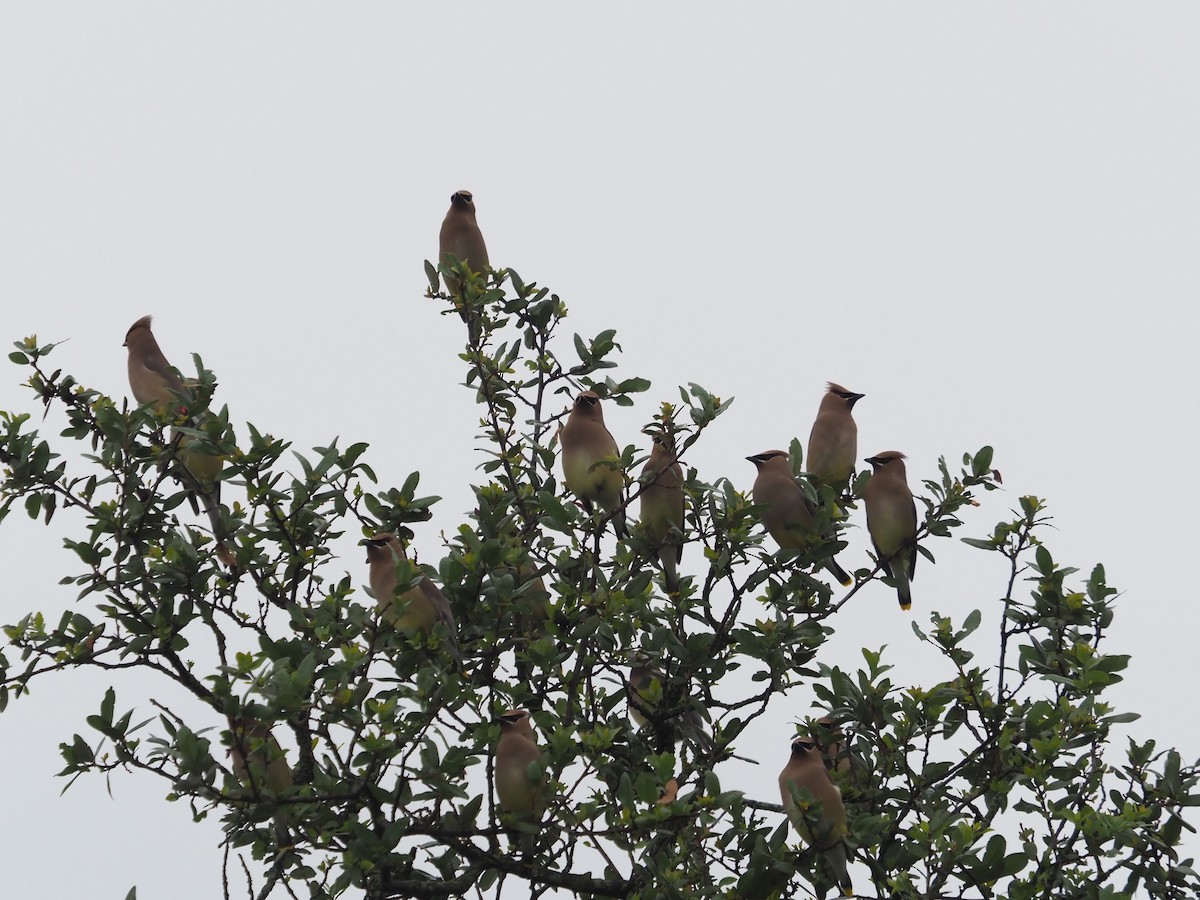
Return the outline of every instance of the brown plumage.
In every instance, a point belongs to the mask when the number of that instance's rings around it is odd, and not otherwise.
[[[661,724],[655,720],[663,702],[663,691],[666,681],[661,669],[643,658],[631,666],[627,694],[630,714],[638,725],[655,727]],[[669,723],[675,732],[674,740],[684,739],[689,740],[702,750],[708,752],[714,748],[714,741],[705,729],[703,718],[695,709],[689,709],[680,716],[672,718]],[[681,697],[673,706],[682,705],[687,699]]]
[[[518,590],[523,589],[521,595],[514,604],[518,629],[530,637],[535,638],[545,633],[547,620],[553,612],[551,605],[551,595],[543,578],[530,563],[523,562],[515,569],[514,580]]]
[[[917,557],[917,517],[913,495],[907,484],[904,454],[897,451],[886,451],[864,460],[872,465],[873,473],[863,492],[868,529],[884,571],[894,580],[901,609],[911,609],[911,585]]]
[[[128,350],[128,373],[131,390],[138,404],[154,403],[158,412],[165,412],[173,404],[179,402],[177,395],[184,390],[183,382],[178,372],[172,368],[162,352],[151,329],[152,316],[148,315],[136,321],[128,330],[123,344]]]
[[[619,463],[620,454],[618,446],[604,423],[600,397],[590,390],[579,393],[565,424],[559,429],[558,436],[562,449],[562,466],[566,485],[591,513],[593,503],[612,515],[614,529],[619,537],[627,535],[624,510],[621,506],[624,499],[624,474]]]
[[[803,491],[796,482],[791,469],[789,453],[779,450],[770,450],[746,458],[755,464],[758,472],[753,488],[753,502],[764,507],[760,514],[763,526],[782,549],[803,552],[821,543],[823,536],[818,533],[811,506]],[[843,585],[851,585],[852,579],[831,556],[821,563]]]
[[[171,413],[176,420],[187,416],[185,426],[198,429],[207,417],[207,410],[189,410],[185,408],[188,385],[165,358],[151,329],[151,316],[147,315],[136,321],[127,332],[124,345],[128,350],[127,366],[131,391],[139,404],[153,404],[158,414]],[[173,430],[171,438],[176,447],[177,468],[174,472],[188,492],[188,498],[195,513],[202,504],[211,524],[218,553],[226,564],[232,564],[233,557],[224,543],[225,536],[220,511],[222,457],[197,449],[195,440],[185,435],[176,435]]]
[[[462,189],[452,195],[450,207],[442,223],[439,235],[439,262],[446,263],[446,253],[453,254],[473,272],[483,273],[490,264],[485,242],[476,220],[476,213],[472,192]],[[455,295],[460,294],[461,286],[457,279],[443,275],[448,294]]]
[[[396,597],[397,575],[397,562],[408,559],[403,546],[395,534],[383,532],[361,541],[366,548],[370,582],[381,617],[399,631],[416,631],[427,634],[437,622],[445,625],[448,633],[447,651],[460,667],[462,660],[457,641],[456,624],[447,598],[428,576],[422,576],[418,584]]]
[[[818,748],[811,739],[801,737],[792,742],[790,759],[779,775],[779,785],[784,809],[797,833],[808,844],[821,852],[843,894],[848,897],[853,893],[847,865],[847,850],[844,842],[847,832],[846,815],[839,791],[830,777]]]
[[[545,773],[534,776],[529,768],[542,759],[542,753],[535,740],[528,711],[519,709],[505,711],[496,720],[501,726],[501,735],[495,750],[494,781],[500,807],[522,823],[539,828],[545,805]],[[532,852],[535,836],[532,832],[521,831],[520,842],[526,853]]]
[[[242,717],[236,717],[229,720],[231,742],[229,752],[233,774],[256,799],[265,792],[270,798],[286,793],[293,786],[293,772],[285,757],[284,752],[267,726],[259,722]],[[281,848],[291,843],[286,811],[282,808],[273,815],[277,841]]]
[[[655,546],[662,570],[665,585],[669,594],[677,594],[679,589],[677,566],[682,557],[683,547],[682,533],[685,520],[685,505],[682,468],[678,461],[672,461],[675,454],[670,437],[664,434],[654,436],[650,457],[642,471],[641,478],[644,482],[640,495],[640,520],[649,541]]]
[[[841,490],[848,485],[857,457],[857,427],[852,414],[853,405],[865,395],[850,391],[838,384],[829,381],[809,437],[805,470],[823,482]]]

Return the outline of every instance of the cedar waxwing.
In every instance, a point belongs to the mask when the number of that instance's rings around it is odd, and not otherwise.
[[[283,794],[293,786],[293,774],[282,749],[267,726],[260,722],[238,717],[229,719],[231,742],[229,750],[233,774],[257,798],[264,790],[275,795]],[[277,842],[281,848],[291,844],[286,812],[281,808],[274,817]]]
[[[620,453],[617,445],[604,423],[600,397],[589,389],[579,394],[565,424],[560,427],[558,434],[562,449],[562,464],[566,486],[577,496],[591,515],[593,502],[612,515],[614,527],[618,537],[626,536],[625,512],[622,507],[624,490],[624,474],[619,463]]]
[[[642,658],[636,660],[630,671],[627,693],[630,715],[640,727],[658,728],[662,723],[655,720],[655,716],[663,701],[663,691],[666,681],[661,670],[648,659]],[[701,751],[710,752],[714,747],[714,741],[705,729],[703,719],[695,709],[689,709],[679,717],[674,717],[669,724],[677,729],[676,738],[691,740]],[[682,705],[687,699],[681,696],[675,705]]]
[[[670,435],[660,434],[654,436],[650,457],[642,471],[643,486],[640,495],[641,522],[648,538],[657,548],[667,594],[677,594],[679,589],[677,566],[682,557],[682,535],[685,509],[682,468],[677,460],[673,461],[675,454]]]
[[[846,815],[839,791],[829,775],[815,742],[805,736],[793,741],[791,757],[778,778],[784,811],[803,841],[821,852],[844,896],[852,896],[852,888],[847,866],[847,850],[844,842],[847,832]]]
[[[910,586],[917,557],[917,518],[914,500],[906,481],[905,455],[896,451],[885,451],[865,460],[873,466],[873,472],[863,492],[868,529],[884,571],[894,580],[901,609],[908,610],[912,607]]]
[[[521,596],[511,598],[512,603],[505,618],[514,626],[518,636],[518,643],[514,650],[517,681],[528,684],[532,676],[532,664],[526,652],[530,644],[547,634],[547,622],[552,618],[554,610],[551,604],[551,596],[543,578],[530,562],[522,562],[514,569],[507,569],[513,574],[516,588]]]
[[[852,415],[853,405],[865,395],[852,392],[833,382],[827,382],[827,391],[823,397],[810,434],[807,450],[806,471],[823,482],[840,490],[848,485],[857,457],[857,427]]]
[[[366,547],[370,582],[381,617],[398,630],[426,633],[437,623],[443,624],[448,632],[447,652],[461,668],[462,660],[457,641],[456,625],[448,600],[428,576],[422,576],[418,585],[409,589],[397,598],[395,592],[397,583],[396,566],[400,560],[408,561],[405,550],[398,538],[393,533],[379,533],[360,542]],[[397,615],[397,600],[402,611]]]
[[[489,265],[487,249],[476,219],[476,214],[472,192],[461,189],[452,195],[450,207],[442,223],[439,236],[439,263],[446,263],[445,255],[450,252],[472,271],[482,273]],[[443,275],[447,293],[457,295],[461,287],[457,279]],[[460,310],[465,320],[466,313]]]
[[[540,821],[545,805],[545,773],[534,775],[529,768],[541,760],[542,754],[535,740],[528,711],[520,709],[503,712],[496,720],[500,725],[502,732],[495,751],[494,777],[496,793],[501,808],[520,821],[540,829]],[[532,852],[535,836],[532,832],[521,832],[520,843],[526,853]]]
[[[178,372],[172,368],[162,352],[151,330],[152,316],[148,315],[139,319],[128,329],[123,346],[128,348],[128,373],[131,389],[138,404],[154,403],[158,412],[165,412],[173,403],[180,402],[176,395],[184,392],[183,382]]]
[[[786,550],[803,551],[820,542],[809,501],[795,480],[792,472],[788,452],[773,450],[747,457],[759,470],[752,491],[754,504],[765,506],[760,514],[763,526],[781,548]],[[849,586],[853,580],[840,566],[833,557],[827,557],[821,564],[843,585]]]
[[[528,635],[544,634],[546,621],[552,613],[551,596],[543,578],[531,564],[521,563],[516,570],[516,582],[519,588],[524,586],[524,592],[517,601],[518,622],[520,629]]]
[[[124,343],[128,350],[128,374],[132,393],[139,404],[153,403],[157,412],[164,413],[176,407],[180,414],[187,412],[179,395],[185,392],[188,386],[164,356],[151,330],[152,317],[148,315],[136,321],[128,330]],[[222,457],[193,449],[193,441],[184,434],[176,439],[173,433],[172,440],[176,445],[176,457],[184,476],[182,480],[194,511],[198,513],[197,496],[203,505],[211,524],[218,554],[226,564],[232,564],[232,555],[225,545],[220,513],[220,498]],[[198,427],[207,415],[207,411],[200,411],[188,420],[188,427]]]

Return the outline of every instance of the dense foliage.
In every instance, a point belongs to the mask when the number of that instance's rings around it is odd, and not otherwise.
[[[52,672],[84,667],[112,684],[83,732],[62,745],[66,777],[117,770],[150,773],[199,817],[220,815],[230,844],[258,863],[251,895],[417,897],[567,894],[592,897],[751,897],[824,895],[832,885],[817,856],[790,832],[773,782],[788,736],[767,756],[739,742],[746,725],[783,705],[803,678],[845,732],[853,767],[837,777],[848,813],[856,894],[879,897],[1197,897],[1200,879],[1176,853],[1187,807],[1198,802],[1196,768],[1152,741],[1115,746],[1113,726],[1133,720],[1103,700],[1129,660],[1099,649],[1114,623],[1113,594],[1099,565],[1085,577],[1055,561],[1044,541],[1045,505],[1033,496],[973,546],[1010,560],[1007,584],[962,585],[960,609],[1004,607],[988,658],[978,660],[979,609],[955,621],[935,614],[922,636],[946,675],[923,689],[893,683],[883,655],[865,649],[860,671],[827,665],[821,653],[843,607],[880,576],[879,567],[858,569],[854,588],[832,591],[818,563],[837,548],[838,512],[822,513],[832,538],[799,557],[773,552],[750,499],[724,478],[687,470],[684,580],[678,596],[667,596],[644,532],[617,542],[605,514],[590,516],[563,490],[556,459],[556,420],[581,388],[626,407],[651,387],[639,377],[614,380],[615,332],[563,342],[564,303],[510,271],[487,281],[455,265],[465,286],[459,298],[437,293],[438,271],[428,265],[432,296],[460,310],[469,342],[462,356],[490,454],[471,518],[450,535],[435,569],[401,562],[398,580],[406,588],[429,572],[450,599],[465,666],[452,662],[444,629],[407,633],[387,627],[359,580],[330,573],[360,570],[361,559],[338,559],[334,541],[388,530],[410,537],[437,498],[418,496],[418,476],[379,490],[363,443],[292,454],[287,443],[215,409],[200,425],[102,395],[47,365],[53,347],[27,338],[9,358],[27,369],[33,394],[67,418],[58,439],[40,436],[29,413],[0,411],[1,516],[17,508],[43,520],[70,509],[78,604],[55,622],[33,611],[8,626],[0,664],[0,710]],[[530,709],[550,790],[540,830],[500,813],[492,785],[498,714],[513,707]],[[172,425],[224,459],[225,519],[234,566],[224,565],[174,477]],[[963,529],[958,513],[997,482],[987,447],[920,487],[922,553]],[[726,402],[692,383],[647,416],[646,431],[672,436],[679,457],[717,430]],[[232,771],[230,723],[267,724],[294,771],[283,790]],[[654,656],[667,674],[652,722],[640,730],[626,715],[629,668],[636,650]],[[761,758],[769,790],[751,797],[721,784],[733,752]],[[153,683],[154,711],[124,708],[117,693],[130,674]],[[649,439],[622,451],[634,514]],[[696,710],[716,741],[677,741],[673,721]],[[207,406],[217,382],[198,360],[191,407]],[[839,505],[853,508],[866,480],[862,474]],[[823,510],[835,510],[832,494],[808,486]],[[281,847],[274,820],[286,821],[291,841]],[[543,583],[554,598],[547,615],[540,601]],[[532,854],[516,849],[533,833]]]

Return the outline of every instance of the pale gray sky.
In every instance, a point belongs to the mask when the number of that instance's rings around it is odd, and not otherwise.
[[[581,335],[613,326],[625,351],[620,372],[655,382],[633,411],[608,409],[609,426],[621,444],[689,380],[737,403],[687,459],[710,481],[723,474],[748,491],[754,475],[744,456],[806,437],[826,379],[868,394],[856,409],[862,451],[905,450],[912,480],[936,475],[936,460],[993,443],[1006,488],[968,517],[968,534],[981,535],[1027,492],[1049,498],[1058,531],[1048,537],[1056,559],[1087,571],[1099,560],[1123,595],[1108,650],[1135,656],[1117,701],[1145,715],[1130,732],[1200,754],[1194,705],[1175,696],[1194,679],[1190,639],[1200,628],[1187,510],[1200,504],[1186,455],[1196,443],[1194,312],[1200,281],[1199,8],[1183,4],[666,5],[351,5],[89,3],[4,4],[0,16],[0,338],[66,340],[51,361],[106,394],[126,395],[123,332],[148,312],[165,351],[182,369],[196,350],[216,375],[233,419],[293,439],[297,448],[363,439],[385,488],[420,469],[423,492],[445,497],[416,540],[427,562],[470,505],[477,409],[462,382],[460,323],[421,297],[439,223],[455,188],[473,190],[492,260],[561,294]],[[108,682],[69,674],[0,715],[4,896],[70,896],[206,898],[219,894],[219,830],[163,802],[164,786],[137,775],[79,782],[62,798],[58,744],[86,728]],[[16,513],[0,529],[8,583],[0,621],[40,608],[54,619],[74,598],[57,580],[78,568],[58,542],[77,520],[63,512],[48,531]],[[856,667],[858,647],[887,645],[901,683],[941,679],[886,587],[872,585],[841,613],[825,662]],[[983,608],[992,624],[1003,585],[1000,560],[942,540],[915,579],[913,621]],[[757,771],[729,771],[729,782],[772,800],[792,720],[811,709],[805,688],[745,745],[780,747]],[[33,409],[11,366],[0,380],[0,408]],[[120,697],[148,716],[147,687],[125,680]],[[358,579],[366,574],[348,535],[343,566]],[[860,528],[842,561],[857,566],[866,545]],[[371,418],[386,390],[390,414]]]

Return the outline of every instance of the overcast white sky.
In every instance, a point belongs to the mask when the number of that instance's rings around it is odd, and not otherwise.
[[[1057,559],[1087,571],[1100,560],[1123,595],[1108,650],[1135,656],[1116,701],[1145,715],[1131,733],[1200,753],[1195,702],[1179,688],[1194,681],[1196,527],[1186,516],[1200,501],[1186,454],[1196,445],[1194,307],[1200,285],[1200,7],[1182,4],[831,5],[608,4],[586,12],[571,5],[65,3],[0,7],[0,339],[66,340],[51,361],[110,395],[126,395],[124,331],[148,312],[167,356],[182,368],[200,351],[235,419],[293,439],[298,448],[364,439],[385,488],[420,469],[423,492],[445,497],[416,540],[427,562],[469,508],[478,410],[462,382],[461,324],[421,298],[439,224],[455,188],[473,190],[493,263],[549,286],[568,302],[572,332],[617,328],[624,374],[655,382],[633,411],[608,408],[608,424],[621,445],[689,380],[737,403],[687,459],[709,482],[724,474],[748,491],[754,476],[746,455],[806,437],[826,379],[868,394],[857,406],[861,456],[889,448],[907,451],[912,482],[936,475],[936,460],[993,443],[1007,492],[989,495],[963,532],[979,536],[1029,492],[1049,498],[1058,531],[1047,538]],[[163,785],[135,776],[80,781],[62,798],[58,744],[86,728],[108,682],[68,675],[0,716],[0,882],[5,896],[145,897],[206,898],[220,895],[217,825],[192,826],[186,807],[163,803]],[[59,542],[74,520],[63,513],[48,532],[16,513],[0,529],[7,584],[0,621],[40,608],[53,618],[74,599],[57,581],[78,568]],[[912,621],[984,608],[993,623],[1004,574],[999,559],[942,540],[916,574]],[[887,588],[873,585],[842,612],[826,662],[857,666],[857,647],[888,645],[901,683],[940,679]],[[780,748],[755,772],[729,773],[730,782],[773,801],[793,720],[811,709],[804,689],[751,742]],[[17,368],[3,363],[0,408],[33,409]],[[344,567],[358,579],[366,574],[349,535]],[[862,529],[843,558],[849,568],[864,559]],[[119,681],[126,703],[147,689]]]

